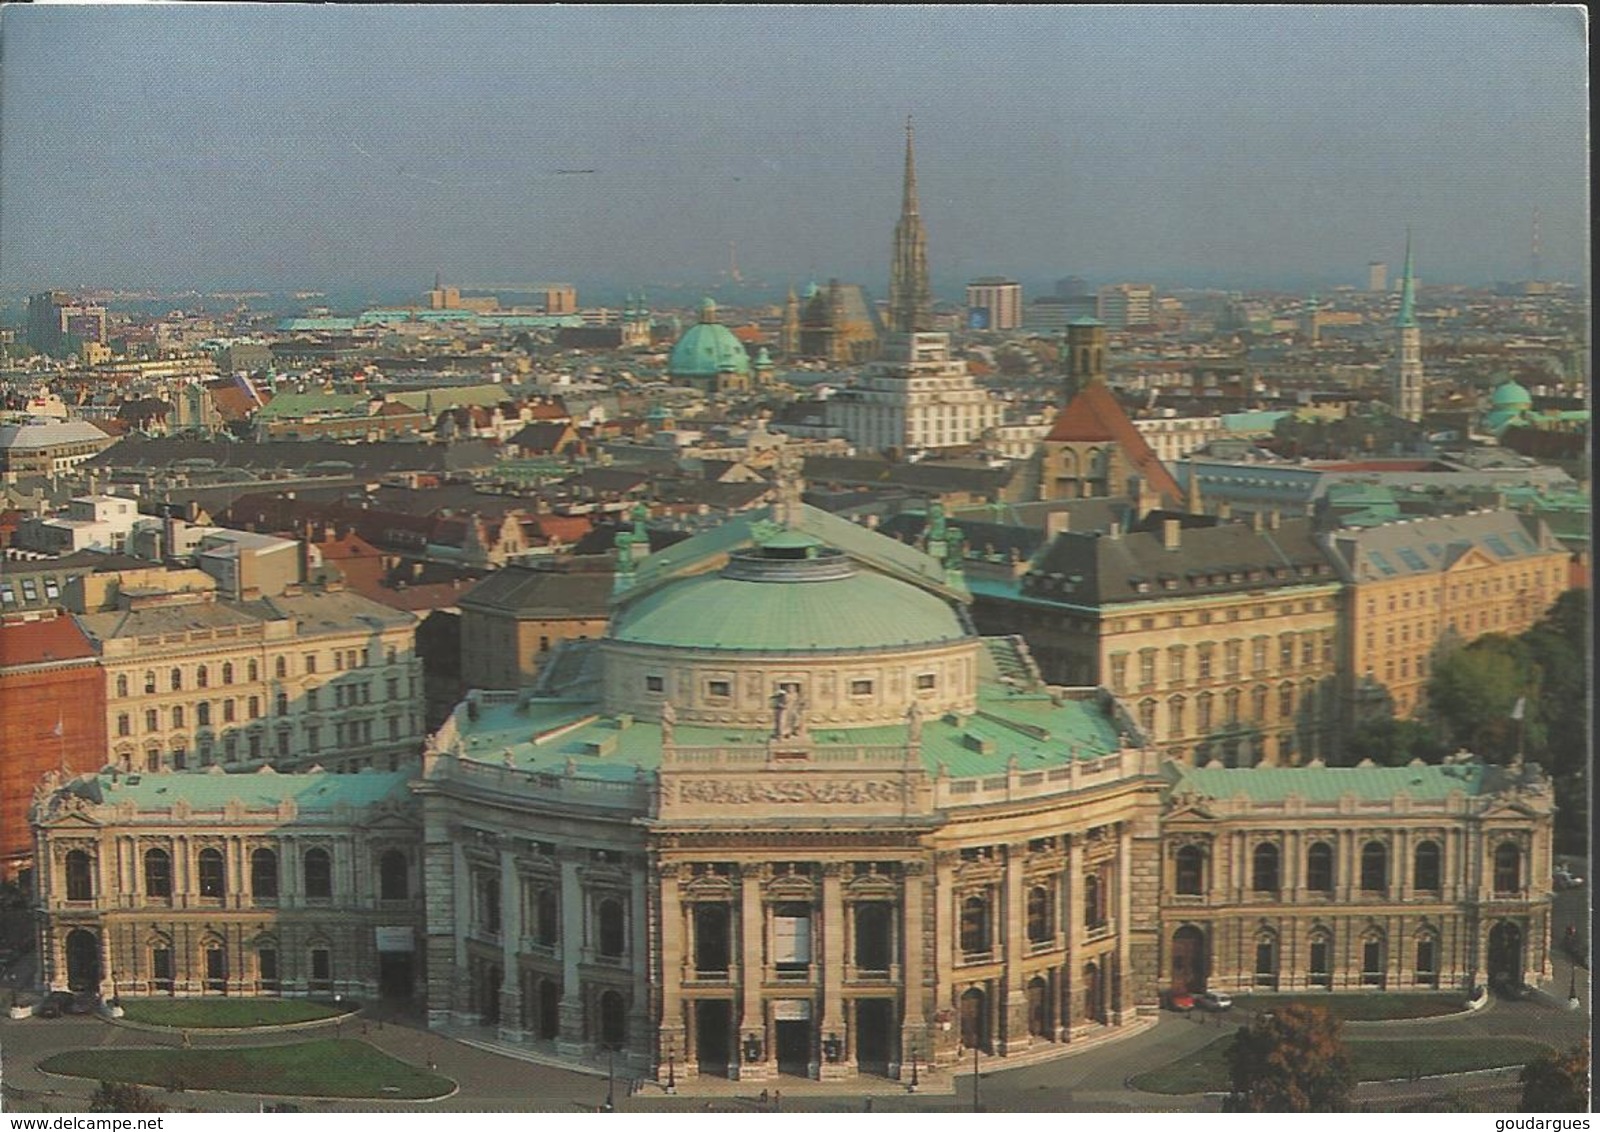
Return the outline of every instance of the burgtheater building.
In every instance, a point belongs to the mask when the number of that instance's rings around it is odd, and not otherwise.
[[[1551,790],[1536,768],[1482,766],[1467,755],[1440,767],[1228,767],[1168,762],[1108,690],[1046,685],[1018,637],[981,638],[948,533],[934,524],[928,554],[803,504],[793,470],[780,473],[779,503],[638,560],[623,536],[607,635],[562,646],[526,691],[474,691],[431,740],[398,797],[390,775],[168,773],[81,778],[43,791],[33,811],[41,873],[41,953],[47,982],[127,994],[411,994],[425,999],[429,1022],[577,1058],[613,1050],[631,1072],[736,1078],[909,1076],[914,1066],[1073,1044],[1138,1028],[1170,990],[1452,990],[1548,977]]]

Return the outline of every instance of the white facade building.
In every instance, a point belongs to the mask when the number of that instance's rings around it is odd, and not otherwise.
[[[826,423],[839,429],[849,441],[864,449],[935,449],[966,445],[979,439],[985,430],[1001,425],[1004,404],[976,383],[963,361],[951,357],[947,333],[920,332],[893,336],[886,343],[883,359],[869,367],[856,386],[838,391],[826,404]]]

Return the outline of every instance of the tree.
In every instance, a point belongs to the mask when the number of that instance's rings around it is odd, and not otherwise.
[[[1417,758],[1431,764],[1441,763],[1447,751],[1428,726],[1420,721],[1395,719],[1391,716],[1366,720],[1356,726],[1345,748],[1350,765],[1369,758],[1381,766],[1402,766]]]
[[[90,1096],[89,1112],[131,1113],[168,1112],[167,1106],[160,1103],[148,1092],[131,1083],[102,1081],[94,1094]]]
[[[1430,682],[1427,702],[1444,725],[1452,743],[1470,749],[1487,761],[1506,763],[1520,748],[1537,757],[1544,749],[1545,731],[1539,696],[1542,673],[1526,643],[1502,634],[1490,634],[1437,660]],[[1522,720],[1511,718],[1519,698],[1525,700]]]
[[[1521,1112],[1588,1112],[1590,1074],[1590,1041],[1586,1038],[1564,1053],[1553,1052],[1539,1056],[1526,1064],[1519,1079],[1523,1087],[1520,1108]]]
[[[1342,1024],[1323,1007],[1294,1003],[1273,1012],[1256,1016],[1249,1027],[1241,1027],[1227,1052],[1232,1091],[1224,1105],[1225,1112],[1345,1112],[1355,1081],[1355,1073],[1341,1036]]]

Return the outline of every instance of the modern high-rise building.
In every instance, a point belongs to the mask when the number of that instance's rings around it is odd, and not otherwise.
[[[30,296],[27,317],[27,341],[32,348],[47,355],[59,357],[78,351],[84,343],[105,343],[107,335],[107,320],[105,307],[82,304],[70,293],[59,291],[45,291]]]
[[[1062,298],[1073,298],[1085,296],[1090,296],[1094,293],[1087,280],[1077,276],[1068,276],[1056,281],[1054,288],[1055,296]]]
[[[1133,326],[1147,325],[1154,320],[1154,288],[1143,284],[1117,284],[1103,287],[1098,292],[1099,308],[1098,317],[1109,329],[1120,330]]]
[[[1368,266],[1368,291],[1375,293],[1384,293],[1387,289],[1387,264],[1380,261],[1371,261]]]
[[[1411,421],[1420,421],[1423,413],[1423,389],[1424,379],[1419,326],[1414,313],[1415,287],[1410,233],[1408,229],[1401,287],[1401,301],[1396,323],[1398,333],[1397,352],[1393,362],[1393,383],[1392,406],[1396,415]]]
[[[926,233],[920,215],[915,173],[912,124],[909,116],[906,125],[906,139],[902,210],[894,232],[889,297],[889,328],[892,333],[909,334],[933,330],[932,302],[927,265]]]
[[[1017,281],[997,276],[988,276],[976,279],[967,285],[966,292],[969,328],[1004,331],[1018,329],[1022,323],[1022,297],[1021,286]]]

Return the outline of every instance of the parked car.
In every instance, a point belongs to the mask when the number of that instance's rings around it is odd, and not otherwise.
[[[1206,1011],[1225,1011],[1231,1009],[1233,1002],[1229,995],[1218,992],[1211,992],[1207,991],[1197,996],[1195,1000],[1196,1004]]]
[[[63,991],[53,991],[46,995],[35,1011],[35,1017],[50,1019],[59,1018],[70,1009],[74,1002],[74,996],[71,992]]]
[[[1167,1003],[1169,1008],[1176,1011],[1185,1011],[1192,1010],[1196,1004],[1195,996],[1191,992],[1173,990],[1167,993]]]

